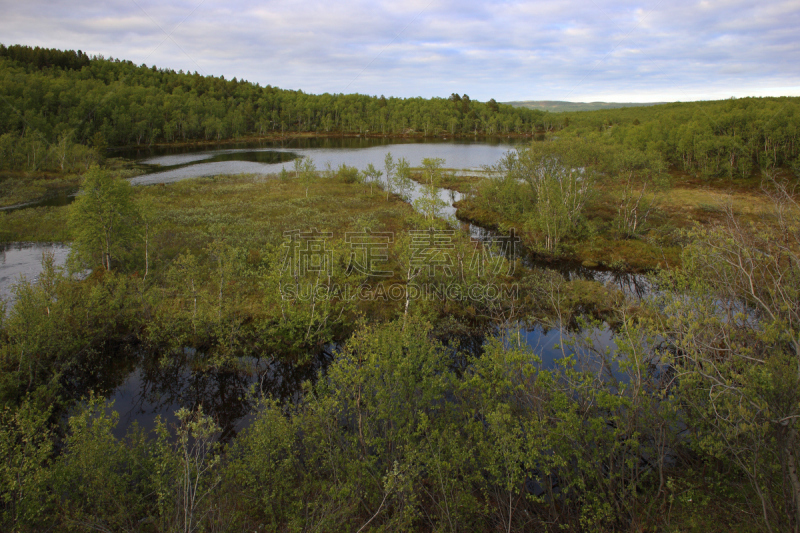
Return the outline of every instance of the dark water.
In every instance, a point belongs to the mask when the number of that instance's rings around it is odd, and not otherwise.
[[[209,366],[203,355],[190,348],[169,355],[138,350],[128,344],[110,348],[99,359],[80,362],[66,377],[68,390],[79,398],[91,390],[106,395],[121,418],[116,434],[121,437],[134,422],[146,429],[154,428],[156,417],[162,417],[169,425],[177,422],[174,413],[182,407],[192,409],[202,405],[204,411],[214,417],[223,429],[224,438],[228,440],[249,423],[251,410],[259,396],[270,396],[283,401],[295,403],[301,400],[302,383],[314,379],[333,359],[334,347],[314,355],[312,364],[297,365],[275,359],[241,358],[234,363],[220,367]],[[591,336],[591,345],[598,353],[614,348],[611,331],[607,327],[571,332],[537,326],[522,327],[513,334],[509,334],[507,341],[526,345],[539,357],[544,368],[553,368],[557,361],[572,350],[567,344],[581,337]],[[39,275],[42,252],[54,252],[57,264],[64,264],[70,248],[64,244],[18,243],[0,248],[0,286],[8,298],[10,285],[22,275],[33,281]],[[448,343],[457,343],[460,350],[475,356],[481,353],[487,336],[491,331],[473,329],[468,325],[462,325],[461,330],[440,333],[439,338]],[[599,373],[610,370],[595,360],[584,362]]]
[[[139,354],[117,386],[109,389],[108,399],[121,418],[116,433],[120,437],[133,422],[146,429],[153,429],[159,416],[169,427],[177,423],[175,412],[181,408],[194,409],[202,405],[203,412],[213,417],[222,429],[222,440],[230,439],[250,423],[252,410],[258,398],[269,397],[284,402],[296,404],[302,400],[302,384],[317,377],[318,373],[328,365],[334,356],[327,350],[314,355],[312,364],[298,365],[274,359],[261,359],[254,357],[245,357],[218,367],[210,367],[202,354],[191,348],[186,348],[182,351],[165,357],[161,354],[144,352]]]
[[[70,189],[57,194],[52,195],[30,202],[8,206],[0,207],[0,211],[10,212],[22,209],[37,207],[58,207],[71,204],[75,199],[77,193],[77,189]]]
[[[172,428],[178,423],[175,412],[181,408],[194,409],[202,405],[203,412],[213,417],[222,429],[222,440],[229,441],[250,424],[258,398],[268,397],[296,405],[303,400],[302,391],[304,382],[314,382],[335,358],[336,348],[330,347],[325,351],[315,354],[310,364],[298,365],[276,359],[242,358],[221,367],[209,367],[201,354],[190,348],[166,356],[162,353],[141,353],[131,356],[105,357],[105,361],[113,361],[108,369],[99,371],[91,364],[91,372],[75,380],[75,391],[92,389],[107,396],[109,403],[108,409],[119,413],[119,423],[115,431],[116,436],[123,437],[133,423],[147,430],[154,429],[158,417]],[[554,369],[565,354],[572,354],[578,368],[602,374],[605,378],[626,380],[615,365],[601,359],[584,356],[616,349],[612,331],[606,326],[589,330],[565,331],[537,326],[509,330],[506,334],[505,344],[528,346],[536,356],[542,369]],[[438,334],[439,340],[459,351],[454,354],[454,365],[467,368],[470,358],[482,353],[489,331],[471,331],[465,325],[466,330],[456,334]],[[580,338],[591,350],[575,350],[569,345]],[[120,348],[121,354],[129,348]]]

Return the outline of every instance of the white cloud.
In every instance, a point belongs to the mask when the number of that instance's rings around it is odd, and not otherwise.
[[[800,13],[794,0],[755,4],[739,0],[708,2],[643,2],[598,0],[591,2],[504,1],[495,3],[445,0],[398,2],[345,1],[334,3],[312,0],[301,2],[196,0],[164,3],[153,0],[113,0],[109,2],[28,0],[24,3],[0,0],[2,42],[77,49],[165,67],[221,75],[310,92],[356,92],[402,96],[446,96],[456,91],[481,100],[547,99],[648,101],[741,96],[771,90],[796,92],[800,82],[800,40],[795,33],[800,24]]]

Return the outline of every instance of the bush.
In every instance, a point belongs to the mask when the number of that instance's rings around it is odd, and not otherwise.
[[[336,179],[341,182],[351,184],[356,183],[360,183],[362,179],[362,176],[359,170],[355,167],[349,167],[345,164],[342,164],[337,170],[336,175]]]

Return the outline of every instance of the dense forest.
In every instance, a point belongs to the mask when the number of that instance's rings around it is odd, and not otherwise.
[[[674,166],[711,175],[747,176],[757,165],[796,163],[799,151],[800,101],[796,98],[745,98],[711,102],[680,103],[576,113],[551,113],[471,100],[467,95],[452,94],[449,98],[389,98],[353,94],[313,95],[240,81],[142,66],[118,59],[89,58],[81,52],[0,45],[0,94],[5,111],[0,118],[0,160],[3,168],[36,169],[63,169],[70,166],[84,167],[94,159],[86,149],[202,140],[212,141],[295,132],[398,135],[412,133],[421,135],[530,134],[539,131],[566,131],[581,135],[596,135],[602,142],[658,151]]]
[[[744,98],[719,101],[664,104],[645,108],[641,107],[578,113],[562,113],[564,129],[582,136],[593,136],[602,142],[657,152],[678,169],[698,172],[705,176],[748,177],[756,168],[769,166],[798,165],[800,152],[800,98],[784,97],[780,98]]]
[[[428,100],[342,95],[312,95],[47,49],[0,46],[2,188],[26,182],[35,195],[43,182],[76,183],[81,189],[70,205],[24,207],[0,212],[0,241],[68,241],[72,252],[63,267],[45,253],[40,276],[15,283],[10,302],[0,301],[0,528],[4,531],[688,531],[797,532],[800,524],[800,226],[797,98],[744,99],[555,114],[471,101],[464,95]],[[134,165],[108,156],[110,147],[296,134],[409,134],[546,133],[477,176],[450,174],[441,159],[428,158],[417,169],[387,152],[383,166],[319,168],[307,156],[277,175],[213,176],[150,186],[131,186]],[[148,424],[124,424],[108,399],[131,375],[156,404],[172,405],[163,389],[185,386],[180,408]],[[498,231],[479,237],[443,218],[438,187],[464,188],[458,215]],[[412,203],[413,180],[422,192]]]
[[[473,101],[466,95],[453,94],[450,98],[390,98],[353,94],[313,95],[240,81],[136,65],[118,59],[88,58],[80,52],[62,52],[55,50],[13,46],[0,48],[0,91],[6,111],[0,120],[0,133],[54,144],[65,136],[84,145],[99,141],[108,147],[182,141],[231,139],[249,135],[297,132],[375,134],[529,134],[543,127],[543,113],[490,102]]]

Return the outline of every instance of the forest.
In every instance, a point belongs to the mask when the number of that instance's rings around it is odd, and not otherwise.
[[[473,101],[466,95],[453,94],[450,98],[391,98],[353,94],[313,95],[240,81],[136,65],[119,59],[87,58],[79,53],[1,46],[0,51],[1,94],[8,111],[0,119],[0,132],[14,136],[4,139],[4,151],[20,144],[17,167],[41,168],[24,155],[26,134],[32,142],[57,143],[66,136],[67,142],[93,146],[93,142],[109,147],[183,141],[236,139],[244,136],[309,132],[324,134],[416,134],[423,135],[530,134],[543,126],[542,113],[499,104],[492,100],[485,103]],[[3,161],[14,161],[7,154]]]
[[[10,301],[0,303],[0,528],[4,531],[704,531],[780,532],[800,529],[800,220],[797,98],[752,98],[552,114],[469,100],[466,94],[431,100],[342,95],[313,95],[54,50],[0,46],[0,184],[2,205],[17,205],[59,188],[80,187],[71,204],[0,210],[0,242],[69,242],[72,253],[62,267],[44,253],[40,276],[15,283]],[[434,157],[415,167],[387,152],[383,165],[319,167],[306,156],[278,174],[214,175],[155,185],[130,185],[145,169],[113,152],[124,146],[208,142],[297,135],[532,135],[530,140],[481,173],[458,174]],[[198,397],[151,424],[127,424],[109,397],[131,373],[168,382],[212,383],[219,395]],[[441,187],[462,191],[455,223],[442,217]],[[637,292],[608,281],[616,276],[643,288]],[[480,240],[469,233],[468,220],[488,232]]]

